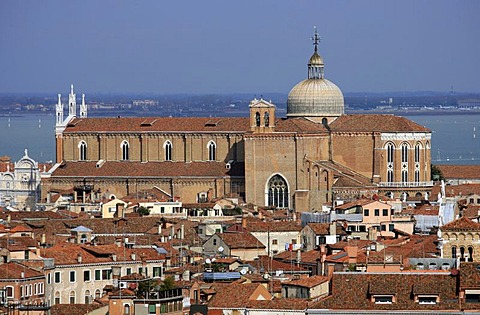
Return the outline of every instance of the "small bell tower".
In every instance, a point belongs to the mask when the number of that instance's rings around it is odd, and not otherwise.
[[[275,111],[276,107],[272,103],[262,99],[256,99],[256,98],[250,102],[250,130],[255,133],[269,133],[275,131]]]

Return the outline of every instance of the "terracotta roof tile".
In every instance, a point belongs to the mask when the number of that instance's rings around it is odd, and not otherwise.
[[[44,277],[44,274],[28,267],[19,263],[14,262],[5,263],[0,265],[0,280],[9,280],[27,278]]]
[[[231,249],[252,248],[264,249],[266,247],[262,243],[249,232],[227,232],[223,233],[216,233]]]
[[[480,289],[480,263],[476,262],[461,262],[460,267],[460,287],[463,289],[469,288],[472,289]]]
[[[106,118],[77,118],[70,122],[63,133],[88,132],[146,132],[150,133],[157,132],[179,132],[183,133],[188,132],[245,132],[250,130],[250,123],[248,117],[222,117],[215,118],[201,117],[117,117],[113,118],[110,117]]]
[[[244,307],[248,301],[253,299],[253,295],[255,291],[259,288],[259,286],[263,287],[262,284],[256,283],[245,283],[241,284],[235,283],[227,285],[214,285],[216,293],[211,299],[208,303],[209,307],[215,308],[224,307]],[[272,299],[267,290],[266,294],[265,299]]]
[[[417,272],[407,273],[351,273],[334,273],[332,280],[332,296],[312,305],[311,308],[332,309],[369,310],[401,310],[405,311],[414,310],[437,310],[454,309],[458,308],[458,297],[456,294],[456,282],[457,278],[445,272],[422,274]],[[433,292],[439,295],[440,303],[429,305],[424,305],[414,301],[414,290],[417,290],[419,295],[423,291]],[[393,304],[376,304],[370,300],[372,295],[388,295],[394,293],[396,300]]]
[[[341,132],[345,131],[352,132],[425,132],[430,132],[429,129],[414,122],[404,117],[385,114],[354,114],[350,115],[342,115],[330,124],[330,128],[335,132]]]
[[[441,231],[480,231],[480,223],[475,222],[466,217],[462,217],[449,223],[441,227]]]
[[[312,288],[326,282],[330,279],[326,276],[321,276],[317,275],[315,276],[307,277],[296,280],[288,281],[289,282],[284,282],[285,285],[296,286],[310,288]]]
[[[444,178],[448,180],[451,179],[480,179],[480,165],[434,165],[439,168]]]

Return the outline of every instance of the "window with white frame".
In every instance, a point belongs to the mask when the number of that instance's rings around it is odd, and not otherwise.
[[[78,145],[79,153],[79,159],[80,161],[84,161],[87,160],[87,144],[84,140],[80,141]]]
[[[375,295],[373,296],[375,304],[392,304],[393,302],[393,295]]]
[[[168,139],[164,144],[165,156],[165,160],[168,161],[172,161],[172,144]]]
[[[216,159],[216,143],[212,140],[210,140],[207,145],[208,150],[209,154],[208,160],[211,161],[215,161]]]
[[[123,140],[125,141],[122,141],[121,146],[122,156],[122,160],[126,161],[129,160],[129,144],[127,140]]]
[[[54,282],[56,283],[60,283],[61,281],[61,272],[58,271],[54,273]]]

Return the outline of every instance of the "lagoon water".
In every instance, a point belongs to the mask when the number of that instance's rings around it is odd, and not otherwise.
[[[463,115],[406,115],[406,117],[432,130],[432,163],[437,164],[480,164],[480,114]],[[9,156],[15,161],[19,160],[24,154],[24,150],[28,149],[29,156],[40,162],[51,161],[55,160],[55,145],[54,124],[55,115],[24,115],[22,116],[0,117],[0,156]]]

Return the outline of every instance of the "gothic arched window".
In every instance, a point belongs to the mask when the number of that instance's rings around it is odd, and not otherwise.
[[[121,144],[122,156],[122,160],[129,160],[129,145],[128,141],[124,140]]]
[[[288,208],[289,204],[289,191],[288,186],[286,181],[283,177],[279,175],[275,175],[269,180],[268,185],[268,206],[274,206],[280,208]]]
[[[212,140],[210,140],[207,145],[208,150],[209,154],[208,160],[211,161],[215,161],[216,159],[216,145],[214,141]]]
[[[420,162],[420,154],[421,144],[419,143],[418,142],[415,146],[415,162],[418,163]]]
[[[389,143],[386,145],[387,153],[387,182],[393,182],[394,180],[394,157],[395,147],[393,143]]]
[[[168,140],[164,143],[165,155],[165,160],[168,161],[172,161],[172,143]]]
[[[79,161],[80,159],[82,161],[87,160],[87,144],[84,140],[80,141],[78,145],[79,151]]]
[[[401,170],[402,182],[404,183],[408,182],[408,153],[409,145],[406,143],[402,143],[401,148]]]

